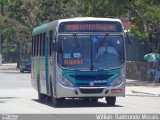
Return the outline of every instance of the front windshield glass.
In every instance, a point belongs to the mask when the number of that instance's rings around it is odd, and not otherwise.
[[[119,67],[123,64],[124,60],[124,54],[123,37],[121,36],[109,36],[105,35],[83,36],[75,35],[71,36],[67,35],[65,36],[59,36],[58,41],[58,64],[62,67],[66,69],[83,70],[99,70],[110,69],[114,68]]]

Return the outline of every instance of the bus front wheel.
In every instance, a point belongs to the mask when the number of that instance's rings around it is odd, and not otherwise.
[[[53,97],[52,100],[53,104],[55,107],[59,106],[63,106],[62,105],[65,100],[65,98],[59,98]]]
[[[85,102],[98,102],[98,98],[96,98],[92,97],[94,98],[83,98],[82,100]]]
[[[116,97],[106,97],[105,100],[106,98],[107,105],[112,106],[114,106],[116,102]]]
[[[94,102],[98,102],[98,98],[91,98],[91,101]]]

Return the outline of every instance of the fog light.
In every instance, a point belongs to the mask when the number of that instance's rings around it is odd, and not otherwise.
[[[78,95],[77,89],[76,91],[75,89],[75,94]]]

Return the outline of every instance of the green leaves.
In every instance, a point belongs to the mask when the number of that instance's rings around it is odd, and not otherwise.
[[[142,29],[141,31],[137,26],[133,25],[132,26],[130,32],[133,34],[138,38],[143,41],[146,41],[148,39],[148,35],[146,31]]]
[[[26,41],[31,41],[31,33],[33,28],[42,24],[55,20],[63,18],[68,18],[77,16],[96,17],[109,17],[122,18],[120,17],[134,18],[130,31],[139,38],[143,41],[149,40],[152,44],[152,40],[157,40],[160,39],[158,35],[160,32],[160,0],[0,0],[0,7],[1,11],[0,20],[0,32],[3,32],[5,37],[11,37],[15,41],[19,42]],[[153,48],[160,49],[155,46]]]
[[[10,0],[0,0],[0,5],[8,5],[10,2]]]

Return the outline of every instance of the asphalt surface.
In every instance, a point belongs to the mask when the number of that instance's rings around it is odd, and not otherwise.
[[[141,82],[133,80],[127,80],[126,93],[126,97],[118,97],[115,106],[107,106],[104,98],[99,100],[98,102],[84,102],[80,100],[73,100],[67,99],[63,106],[57,108],[53,107],[52,103],[49,102],[41,103],[38,101],[37,92],[32,88],[31,83],[31,74],[29,73],[20,73],[15,64],[5,64],[0,66],[0,113],[21,114],[110,114],[116,113],[120,114],[123,113],[127,114],[130,113],[134,114],[141,113],[160,113],[160,88],[159,84],[150,83],[142,81]]]

